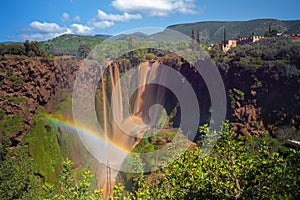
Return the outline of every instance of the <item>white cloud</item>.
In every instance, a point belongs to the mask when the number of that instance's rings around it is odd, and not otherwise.
[[[75,16],[73,20],[76,22],[78,22],[82,19],[78,16]]]
[[[61,27],[55,23],[48,23],[46,22],[42,23],[37,21],[33,21],[35,22],[30,23],[30,28],[31,26],[32,31],[39,33],[45,33],[43,34],[52,33],[63,33],[68,31],[68,29],[64,27]]]
[[[67,22],[71,20],[69,14],[67,13],[63,13],[61,19],[63,22]]]
[[[59,36],[60,35],[62,34],[60,33],[45,33],[47,34],[39,33],[33,33],[31,34],[23,34],[19,35],[17,39],[25,41],[25,40],[34,41],[45,41]]]
[[[137,20],[142,18],[143,17],[139,14],[129,14],[125,12],[123,15],[117,14],[108,14],[103,11],[99,9],[98,12],[97,18],[100,20],[107,20],[112,21],[125,22],[130,20],[135,19]]]
[[[30,24],[31,28],[31,32],[29,33],[24,33],[19,35],[18,39],[23,40],[39,41],[43,41],[51,39],[59,36],[63,34],[73,34],[86,35],[93,34],[94,32],[94,28],[80,24],[73,24],[68,28],[61,27],[54,23],[45,23],[33,22]]]
[[[75,21],[73,22],[78,22],[82,19],[78,16],[73,17],[75,18],[71,18],[71,16],[67,13],[66,12],[62,14],[61,20],[64,22],[70,22]]]
[[[148,15],[155,16],[165,16],[169,15],[173,13],[192,14],[196,13],[195,9],[196,7],[194,0],[140,0],[113,0],[112,5],[112,6],[121,11],[126,12],[138,12],[147,13]]]
[[[77,23],[81,20],[79,16],[72,17],[66,12],[61,15],[61,20],[65,22],[78,22],[72,24],[65,27],[59,25],[55,23],[44,22],[34,21],[29,24],[29,29],[23,30],[23,33],[18,36],[22,40],[32,40],[41,41],[50,39],[58,36],[64,34],[69,34],[90,35],[96,33],[96,29],[104,29],[109,28],[115,26],[116,22],[126,22],[130,20],[137,20],[143,17],[139,14],[130,14],[126,12],[122,14],[108,14],[102,10],[98,10],[97,16],[89,20],[87,24],[83,24]]]
[[[99,21],[95,19],[93,19],[89,21],[88,25],[96,28],[100,28],[102,29],[111,27],[115,25],[116,24],[112,21]]]
[[[94,28],[92,27],[87,26],[80,24],[72,24],[70,28],[71,32],[71,33],[76,34],[85,35],[89,34],[94,33]]]
[[[120,14],[108,14],[102,10],[99,9],[96,17],[89,20],[91,21],[88,22],[88,26],[96,28],[102,28],[100,29],[109,28],[115,25],[115,22],[126,22],[130,20],[137,20],[142,18],[143,17],[139,14],[131,14],[124,12],[126,13]]]
[[[68,34],[72,33],[72,30],[68,28],[59,26],[58,24],[54,23],[43,22],[43,23],[36,21],[34,21],[30,23],[30,29],[27,30],[26,33],[23,33],[19,35],[19,39],[24,40],[38,41],[42,41],[50,39],[58,36],[64,34]]]

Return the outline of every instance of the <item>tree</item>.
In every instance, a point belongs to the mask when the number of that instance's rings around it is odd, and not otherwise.
[[[197,34],[197,42],[199,46],[201,42],[200,34],[200,31],[198,31]]]
[[[224,28],[223,36],[224,46],[227,40],[226,29],[226,28]]]
[[[90,171],[86,170],[80,173],[80,177],[77,181],[74,173],[73,166],[73,162],[68,159],[64,161],[62,169],[58,178],[58,184],[54,185],[47,183],[44,184],[44,196],[46,199],[57,200],[97,200],[102,199],[103,195],[101,190],[95,190],[91,191],[90,189],[91,185],[91,181],[93,177],[92,173]]]
[[[140,183],[133,193],[124,196],[125,192],[119,192],[118,194],[122,193],[124,198],[139,199],[137,198],[148,199],[298,199],[300,186],[297,183],[300,175],[299,162],[300,151],[286,150],[283,156],[278,151],[279,147],[275,140],[266,135],[260,138],[250,137],[246,137],[238,139],[235,132],[231,128],[230,123],[226,121],[221,132],[221,136],[216,145],[210,153],[203,157],[200,156],[202,151],[200,148],[190,148],[179,158],[160,171],[160,178],[154,186],[150,183],[146,181]],[[198,128],[208,134],[209,132],[208,126]]]
[[[279,31],[276,29],[272,29],[271,23],[270,25],[269,23],[268,32],[267,30],[264,34],[264,37],[273,37],[277,36],[277,35]]]
[[[29,42],[27,39],[24,44],[25,52],[26,55],[30,57],[40,56],[43,57],[48,56],[48,54],[45,50],[41,48],[40,43],[35,41]]]
[[[16,115],[12,117],[7,116],[4,111],[0,110],[0,176],[0,199],[38,199],[38,192],[39,182],[35,176],[34,171],[33,160],[29,157],[28,146],[24,146],[20,145],[14,146],[13,142],[13,138],[23,127],[22,119],[20,115]]]
[[[89,54],[91,50],[90,46],[86,45],[80,45],[78,49],[78,56],[82,58],[86,58]]]
[[[195,50],[196,46],[195,41],[195,33],[193,28],[192,30],[191,39],[190,48],[193,50]]]
[[[134,37],[130,35],[126,38],[126,40],[128,48],[130,51],[133,50],[134,46]]]

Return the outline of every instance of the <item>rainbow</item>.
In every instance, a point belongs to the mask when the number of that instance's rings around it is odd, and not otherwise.
[[[82,136],[86,136],[90,137],[95,140],[98,141],[100,145],[109,145],[122,151],[124,153],[129,154],[130,152],[122,148],[115,144],[110,140],[108,140],[106,139],[97,132],[94,131],[88,128],[83,126],[79,126],[72,121],[73,120],[62,119],[55,117],[51,115],[45,115],[46,118],[50,123],[62,128],[66,130],[71,133],[77,134]]]

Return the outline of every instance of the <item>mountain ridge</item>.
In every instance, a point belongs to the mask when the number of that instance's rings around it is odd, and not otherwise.
[[[241,21],[208,21],[189,23],[169,25],[166,29],[171,29],[182,33],[186,35],[191,36],[193,28],[195,32],[200,31],[201,41],[211,43],[220,42],[223,38],[224,32],[224,28],[226,29],[227,39],[234,39],[240,37],[244,37],[252,35],[253,32],[257,35],[263,35],[269,28],[270,25],[272,29],[276,29],[280,32],[284,34],[289,34],[300,33],[300,20],[289,20],[267,19],[251,19],[253,20]]]

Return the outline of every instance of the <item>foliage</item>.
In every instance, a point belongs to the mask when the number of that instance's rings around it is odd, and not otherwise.
[[[228,102],[235,103],[232,98],[234,95],[234,89],[238,89],[244,93],[244,103],[255,101],[257,108],[261,108],[261,118],[269,127],[274,126],[283,126],[293,124],[294,128],[299,128],[299,110],[300,106],[299,101],[300,89],[300,44],[292,42],[290,38],[282,36],[283,37],[266,38],[250,45],[239,46],[230,50],[225,54],[217,54],[215,50],[210,52],[218,67],[222,76],[227,91],[229,91]]]
[[[38,196],[38,192],[39,182],[34,175],[33,170],[32,159],[28,155],[28,149],[25,145],[25,147],[19,147],[12,149],[8,151],[4,155],[2,150],[2,159],[0,163],[0,199],[36,199]]]
[[[8,54],[21,55],[25,55],[25,48],[24,44],[20,43],[3,43],[1,44],[0,45],[0,55]]]
[[[50,40],[41,43],[42,48],[50,54],[56,56],[67,55],[83,57],[86,57],[87,53],[94,47],[101,43],[104,40],[93,37],[87,36],[72,35],[70,34],[65,34]]]
[[[210,154],[203,157],[199,156],[202,150],[199,148],[188,149],[180,158],[162,170],[164,176],[151,189],[149,182],[142,183],[134,192],[126,196],[132,199],[139,199],[140,196],[143,199],[225,199],[296,199],[299,195],[300,188],[299,181],[300,175],[299,160],[300,152],[288,149],[284,154],[280,153],[276,146],[276,142],[268,136],[264,136],[260,138],[255,138],[251,137],[238,139],[228,123],[225,123],[221,133],[222,136]],[[200,130],[208,130],[205,127]]]
[[[24,145],[19,145],[13,140],[16,136],[23,127],[22,118],[19,114],[11,117],[8,117],[3,110],[0,110],[0,142],[1,140],[0,149],[0,199],[36,199],[38,195],[39,180],[34,176],[33,163],[32,165],[33,160],[28,155],[28,146]]]
[[[200,22],[184,24],[173,25],[166,28],[174,30],[186,34],[184,35],[190,36],[193,28],[195,30],[200,30],[201,37],[204,38],[205,42],[210,43],[214,43],[219,42],[223,40],[223,28],[226,27],[226,31],[227,39],[232,39],[240,37],[251,36],[254,31],[256,35],[264,35],[265,32],[268,31],[268,25],[272,23],[272,29],[276,29],[280,32],[286,34],[291,34],[300,32],[299,20],[283,21],[278,20],[274,19],[254,19],[256,20],[242,21],[226,21]]]
[[[234,108],[234,107],[237,101],[238,102],[243,101],[245,96],[244,92],[242,92],[242,91],[235,88],[231,89],[228,91],[228,95],[230,99],[231,107]]]
[[[90,171],[83,171],[80,175],[79,180],[76,181],[76,177],[74,176],[73,167],[73,162],[67,159],[67,160],[63,162],[63,166],[59,175],[57,184],[54,185],[47,183],[44,184],[44,195],[46,199],[53,200],[86,200],[88,199],[93,200],[97,200],[102,199],[103,195],[102,196],[102,191],[98,190],[91,191],[91,180],[93,176]]]
[[[39,42],[34,41],[30,42],[27,40],[23,43],[1,43],[0,46],[0,55],[10,54],[17,55],[25,55],[31,57],[39,56],[42,57],[46,57],[48,56],[47,52],[43,49],[41,47]]]
[[[271,30],[265,32],[264,35],[264,37],[276,37],[278,33],[279,33],[277,29],[271,29],[273,30],[269,29]]]
[[[87,45],[80,45],[78,49],[78,56],[82,58],[83,58],[87,57],[91,50],[91,47]]]
[[[27,102],[28,100],[28,99],[24,97],[18,98],[19,97],[4,96],[5,97],[0,97],[0,100],[5,100],[12,103],[17,104],[24,102]]]
[[[25,55],[26,55],[30,57],[38,56],[42,57],[46,57],[47,56],[47,52],[45,50],[41,48],[40,43],[39,43],[35,41],[29,42],[27,39],[24,44],[25,50]]]
[[[55,129],[55,126],[51,125],[45,118],[45,113],[41,110],[33,119],[34,126],[30,132],[26,134],[25,141],[28,142],[29,152],[34,161],[34,167],[35,173],[40,174],[40,176],[44,178],[46,182],[53,182],[55,179],[57,170],[60,166],[62,157],[61,156],[59,145],[58,145],[56,136],[57,132]]]

